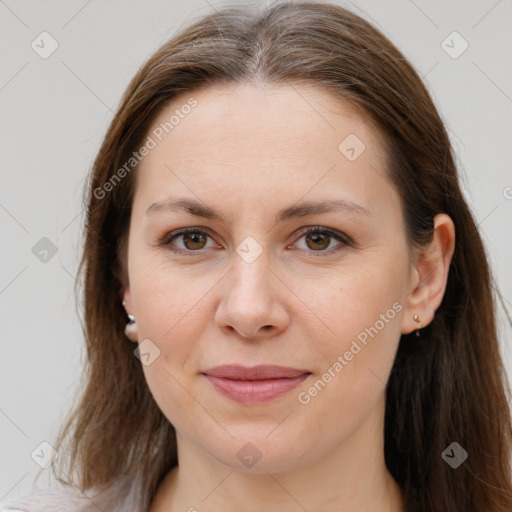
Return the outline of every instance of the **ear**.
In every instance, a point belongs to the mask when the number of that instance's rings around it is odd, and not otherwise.
[[[447,282],[450,264],[453,256],[455,245],[455,227],[451,218],[445,214],[437,214],[434,219],[434,231],[431,243],[414,257],[413,266],[411,274],[411,285],[410,290],[405,300],[404,314],[402,318],[402,334],[407,334],[419,328],[420,324],[414,321],[413,317],[417,314],[421,322],[421,327],[424,327],[432,322],[435,312],[440,305],[444,296]]]

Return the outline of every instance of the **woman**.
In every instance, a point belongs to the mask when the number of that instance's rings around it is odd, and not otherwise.
[[[306,510],[311,511],[510,511],[512,507],[509,390],[499,352],[491,278],[483,243],[460,189],[450,141],[433,101],[415,71],[391,42],[365,20],[331,3],[277,3],[266,8],[228,7],[199,20],[159,49],[132,79],[96,159],[88,187],[85,244],[82,263],[88,359],[85,390],[56,443],[61,467],[52,466],[64,489],[37,493],[11,504],[23,510],[48,510],[48,503],[59,503],[63,510],[236,511]]]

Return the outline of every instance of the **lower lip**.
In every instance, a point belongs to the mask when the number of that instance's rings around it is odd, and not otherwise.
[[[304,374],[294,378],[285,378],[275,379],[246,381],[215,377],[209,375],[205,375],[216,390],[223,395],[235,401],[243,403],[259,403],[269,401],[290,391],[296,387],[307,378],[310,374]]]

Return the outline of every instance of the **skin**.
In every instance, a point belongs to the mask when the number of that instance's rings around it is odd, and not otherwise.
[[[401,492],[384,463],[385,388],[402,333],[412,332],[420,326],[412,317],[419,314],[423,327],[430,323],[444,293],[455,237],[453,221],[445,214],[436,216],[433,242],[421,252],[408,247],[398,193],[386,176],[383,146],[377,132],[349,105],[312,85],[274,86],[256,85],[212,87],[179,96],[154,122],[154,129],[192,96],[199,104],[144,158],[138,171],[129,235],[127,270],[129,279],[124,288],[125,308],[136,317],[138,341],[149,339],[161,354],[142,370],[158,406],[177,430],[179,467],[172,469],[159,487],[150,511],[291,511],[398,512],[404,510]],[[312,374],[294,390],[264,404],[241,404],[219,394],[200,372],[213,366],[231,363],[246,365],[275,364],[310,370]],[[396,304],[401,308],[306,405],[298,400],[350,347],[354,339]],[[338,198],[353,201],[370,213],[342,210],[299,217],[275,224],[276,211],[300,202]],[[147,215],[148,206],[171,197],[192,198],[220,210],[226,222],[197,218],[185,212],[159,211]],[[192,255],[178,255],[158,242],[165,234],[186,227],[196,227],[210,236],[188,241],[180,235],[171,243]],[[354,244],[346,245],[332,237],[312,240],[302,232],[305,226],[323,226],[352,237]],[[367,148],[352,162],[337,149],[349,134],[356,134]],[[262,253],[249,264],[235,251],[249,235],[261,246]],[[250,441],[262,456],[250,469],[239,460],[236,453]]]

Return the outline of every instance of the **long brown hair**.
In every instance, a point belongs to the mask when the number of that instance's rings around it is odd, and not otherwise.
[[[133,345],[124,335],[126,317],[121,302],[123,283],[127,283],[126,248],[137,165],[125,165],[146,140],[152,121],[178,95],[221,83],[313,84],[356,107],[375,126],[385,142],[388,175],[400,194],[410,248],[419,247],[431,241],[434,215],[443,212],[451,217],[456,227],[456,244],[444,298],[431,324],[422,330],[421,338],[403,335],[388,383],[385,420],[385,462],[401,488],[408,512],[512,511],[511,452],[512,429],[508,398],[510,392],[500,353],[495,316],[495,299],[487,256],[474,219],[461,192],[452,147],[441,118],[422,80],[400,51],[386,37],[365,20],[346,9],[329,3],[283,2],[265,6],[227,6],[196,21],[157,50],[131,80],[95,160],[84,197],[86,210],[85,243],[78,274],[82,279],[87,358],[80,398],[58,436],[59,470],[52,466],[59,482],[85,489],[110,487],[122,476],[137,482],[142,508],[147,509],[165,474],[177,464],[176,433],[151,396]],[[470,455],[456,470],[443,460],[443,451],[455,441]],[[125,166],[121,179],[112,180],[115,173]]]

